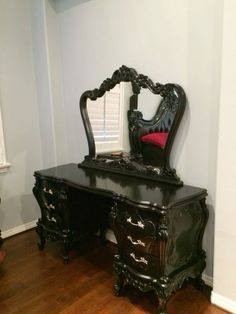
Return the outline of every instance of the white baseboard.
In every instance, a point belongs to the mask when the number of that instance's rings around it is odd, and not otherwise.
[[[207,285],[211,287],[213,287],[213,277],[209,276],[204,273],[202,275],[202,279],[205,283]]]
[[[36,225],[37,220],[33,221],[32,221],[28,223],[18,226],[8,230],[2,232],[1,234],[2,238],[6,238],[17,234],[25,231],[35,227]]]
[[[236,314],[236,302],[223,296],[218,294],[213,291],[212,290],[211,297],[211,302],[216,305],[223,309],[224,309],[234,314]]]

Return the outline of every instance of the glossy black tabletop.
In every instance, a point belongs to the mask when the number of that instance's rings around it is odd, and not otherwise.
[[[121,196],[126,198],[135,203],[151,205],[149,206],[165,209],[194,198],[204,198],[207,194],[205,189],[184,185],[180,187],[168,184],[159,183],[149,180],[102,171],[98,171],[93,169],[80,168],[77,164],[72,163],[39,171],[35,171],[35,177],[40,176],[41,178],[45,178],[65,183],[72,186],[95,193],[103,194],[111,197],[114,196]]]

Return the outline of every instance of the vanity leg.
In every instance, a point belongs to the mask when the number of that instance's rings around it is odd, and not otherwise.
[[[194,281],[194,287],[200,291],[203,291],[206,286],[205,282],[202,280],[202,276],[199,276],[195,278]]]
[[[157,314],[168,314],[167,311],[166,307],[167,303],[167,299],[159,297],[158,296],[158,300],[159,302]]]
[[[63,256],[64,264],[68,264],[69,262],[69,246],[68,239],[63,239]]]
[[[105,245],[107,241],[106,240],[106,228],[102,226],[100,228],[100,234],[99,238],[100,236],[100,241],[102,245]]]
[[[43,228],[38,225],[36,228],[36,233],[38,234],[40,242],[37,243],[39,250],[43,250],[45,246],[46,241],[43,233]]]
[[[115,285],[114,286],[114,292],[115,296],[120,296],[122,292],[124,285],[124,279],[122,274],[117,274],[116,272],[116,276],[117,280]]]

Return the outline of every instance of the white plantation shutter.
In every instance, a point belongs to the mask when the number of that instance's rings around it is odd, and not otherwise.
[[[121,129],[122,120],[121,122],[122,114],[122,89],[121,84],[115,86],[112,90],[106,92],[104,96],[94,101],[90,100],[87,101],[87,108],[91,125],[92,126],[94,138],[96,146],[96,151],[101,152],[103,151],[114,150],[114,149],[119,150],[121,149]]]

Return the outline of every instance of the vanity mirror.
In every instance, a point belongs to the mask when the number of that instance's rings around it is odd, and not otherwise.
[[[182,88],[175,84],[165,84],[153,83],[153,81],[143,74],[139,74],[132,68],[123,66],[113,73],[112,77],[105,80],[98,89],[90,90],[83,93],[80,100],[80,109],[87,137],[89,149],[89,153],[78,167],[85,167],[99,169],[140,177],[145,177],[152,180],[180,185],[184,184],[177,175],[175,169],[171,168],[169,164],[169,159],[173,141],[183,114],[186,102],[185,94]]]

